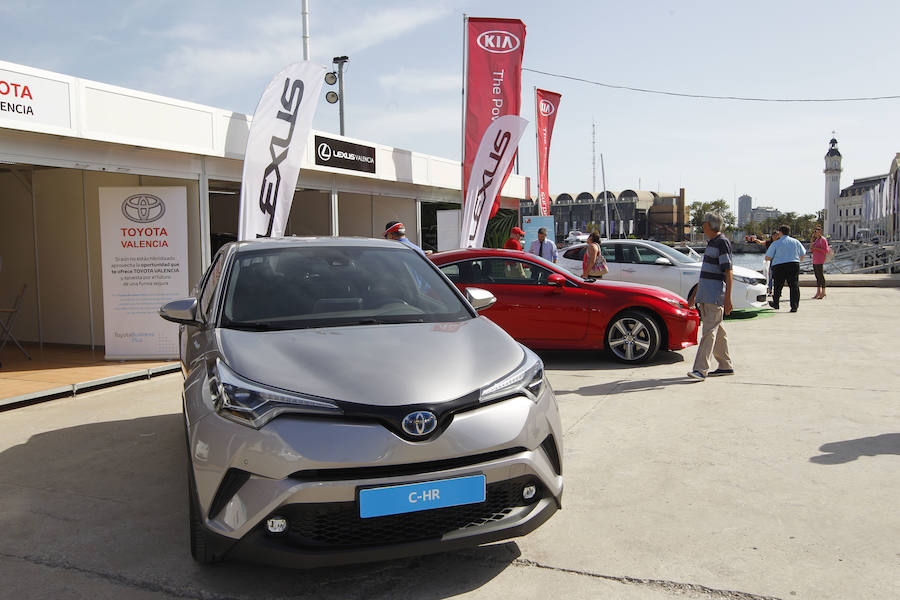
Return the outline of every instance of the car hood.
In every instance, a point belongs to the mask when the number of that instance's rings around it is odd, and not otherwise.
[[[765,276],[761,273],[755,270],[737,265],[733,265],[733,275],[752,278],[765,279]]]
[[[733,264],[732,267],[733,271],[733,275],[737,275],[743,277],[764,278],[764,274],[749,268]],[[695,270],[699,271],[702,267],[702,262],[695,262],[691,263],[684,263],[676,265],[678,268]]]
[[[454,400],[496,381],[516,368],[524,359],[524,350],[508,334],[484,317],[456,323],[428,323],[356,326],[267,332],[251,332],[223,329],[217,331],[223,359],[237,374],[264,385],[343,401],[380,406],[400,406],[410,404]]]

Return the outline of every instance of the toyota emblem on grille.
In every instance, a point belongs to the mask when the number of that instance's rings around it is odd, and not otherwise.
[[[428,411],[416,411],[405,416],[402,422],[402,427],[405,432],[410,435],[419,437],[424,436],[434,431],[437,425],[437,419],[435,415]]]

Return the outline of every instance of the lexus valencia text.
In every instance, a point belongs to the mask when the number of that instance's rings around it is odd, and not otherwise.
[[[562,506],[562,433],[557,403],[539,358],[478,312],[496,300],[489,292],[472,288],[464,296],[426,257],[396,241],[342,238],[292,238],[230,243],[220,248],[192,297],[162,306],[161,317],[179,324],[188,464],[191,553],[201,564],[234,558],[291,566],[308,567],[377,560],[435,552],[521,536],[537,528]]]
[[[626,363],[638,363],[651,359],[659,349],[680,350],[696,343],[699,317],[679,295],[658,287],[600,280],[586,281],[567,270],[537,256],[514,250],[486,249],[465,249],[432,254],[432,259],[458,288],[465,290],[473,286],[490,292],[498,299],[486,315],[518,341],[533,349],[605,349],[615,358]]]

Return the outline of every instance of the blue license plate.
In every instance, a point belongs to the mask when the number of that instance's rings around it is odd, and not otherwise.
[[[485,475],[476,475],[449,479],[386,487],[362,489],[359,494],[360,518],[367,518],[406,513],[483,502],[485,498]]]

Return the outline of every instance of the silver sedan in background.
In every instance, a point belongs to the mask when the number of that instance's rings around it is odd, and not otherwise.
[[[470,290],[465,298],[428,260],[399,243],[382,240],[329,238],[291,238],[226,244],[215,256],[194,297],[173,302],[160,308],[161,317],[179,323],[184,382],[183,401],[188,457],[191,553],[198,562],[208,563],[232,557],[302,567],[388,559],[480,544],[526,534],[545,522],[561,505],[563,487],[560,419],[554,393],[545,379],[541,360],[476,311],[490,306],[495,298],[483,290]]]

